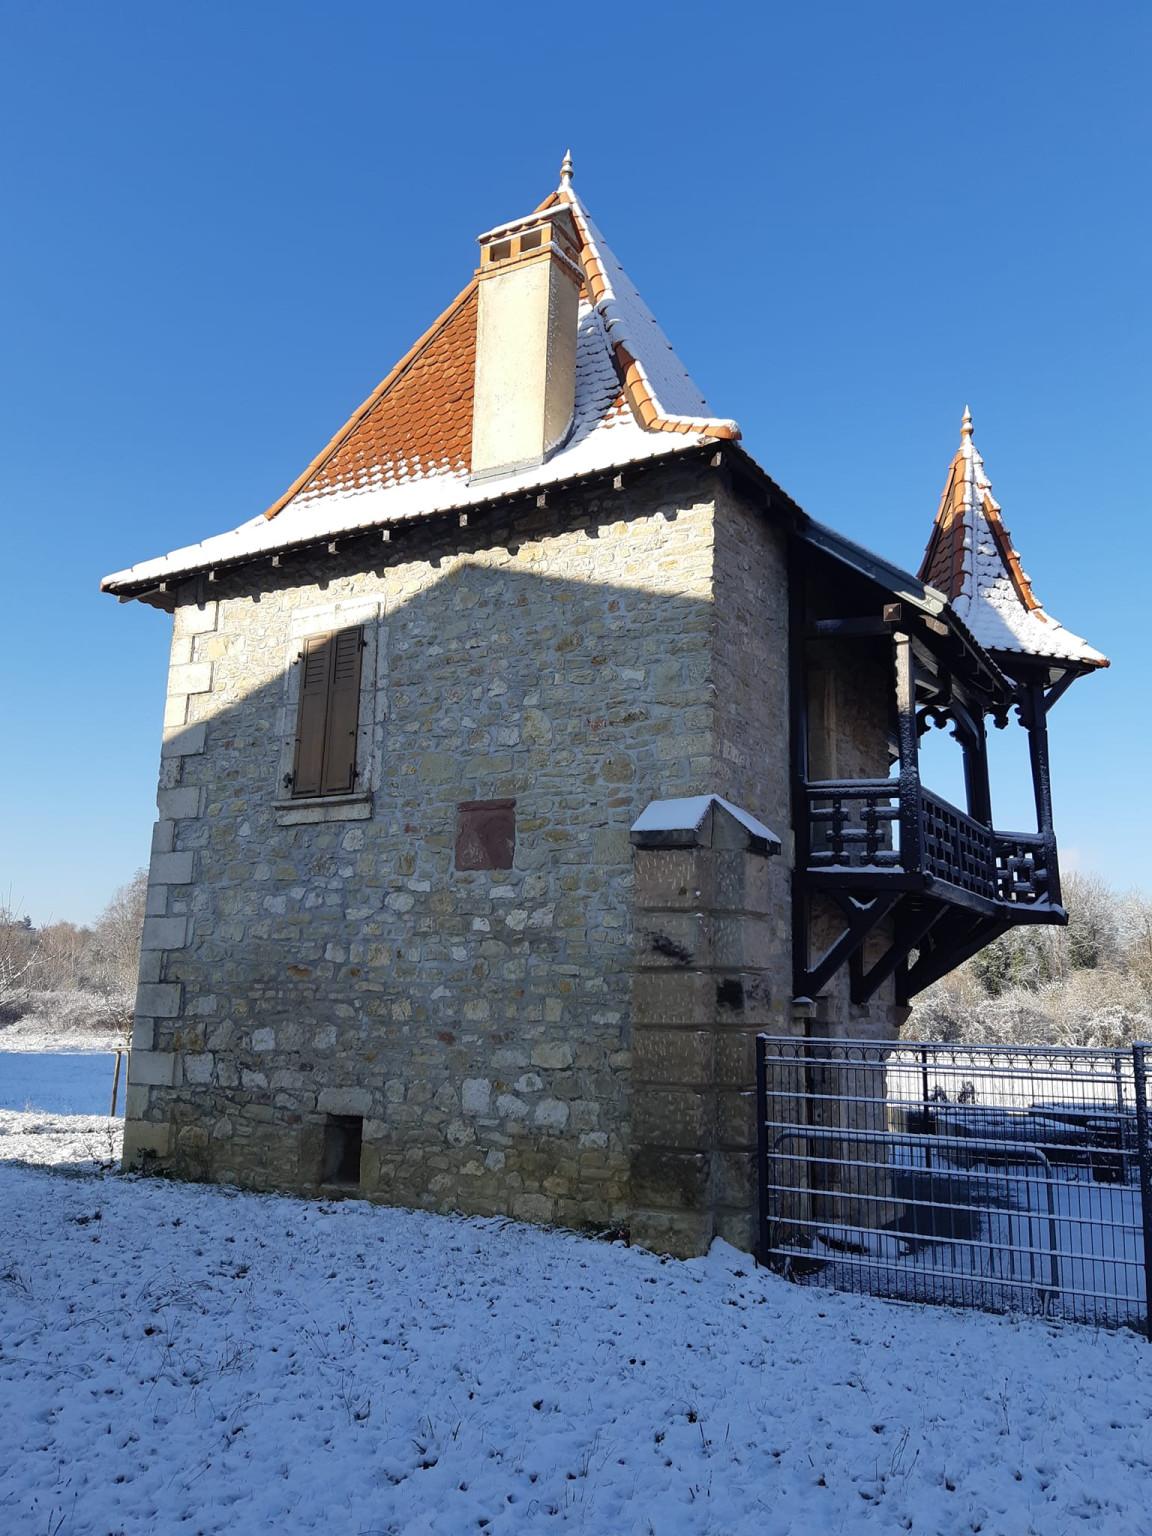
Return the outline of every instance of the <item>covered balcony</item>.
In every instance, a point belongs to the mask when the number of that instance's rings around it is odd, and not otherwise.
[[[796,848],[794,931],[796,995],[815,997],[841,968],[848,968],[852,1001],[865,1004],[892,977],[898,1002],[907,1000],[1017,923],[1064,923],[1051,803],[1045,716],[1069,679],[1040,668],[1010,676],[979,645],[940,596],[861,552],[837,542],[835,564],[822,558],[820,529],[803,554],[809,572],[793,616],[792,747]],[[1036,829],[1006,830],[994,825],[987,727],[1027,731]],[[921,739],[933,730],[947,730],[962,754],[963,808],[936,792],[922,777]]]
[[[1042,833],[1008,832],[992,829],[923,786],[916,775],[901,779],[810,782],[807,786],[808,847],[807,873],[823,889],[931,891],[940,899],[992,914],[999,905],[1034,909],[1060,904],[1055,839]]]

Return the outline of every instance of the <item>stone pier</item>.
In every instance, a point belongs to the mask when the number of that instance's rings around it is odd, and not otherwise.
[[[786,971],[782,972],[780,911],[769,890],[769,858],[781,850],[774,834],[748,814],[712,795],[651,805],[633,827],[635,883],[631,1177],[633,1239],[644,1246],[684,1256],[702,1253],[717,1235],[746,1250],[753,1247],[756,1202],[755,1038],[758,1031],[786,1032],[791,1011]]]

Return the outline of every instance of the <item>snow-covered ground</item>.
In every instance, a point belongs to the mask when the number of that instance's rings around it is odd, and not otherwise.
[[[0,1052],[112,1052],[127,1045],[123,1034],[111,1028],[101,1029],[70,1027],[58,1018],[35,1013],[9,1024],[0,1025]]]
[[[0,1175],[0,1531],[75,1536],[324,1532],[324,1536],[449,1536],[570,1530],[612,1536],[824,1536],[910,1531],[926,1536],[1052,1536],[1073,1530],[1146,1536],[1152,1459],[1152,1355],[1139,1337],[877,1301],[792,1287],[725,1246],[691,1264],[497,1220],[458,1220],[349,1202],[331,1205],[116,1176],[79,1178],[7,1165]]]
[[[123,1120],[102,1115],[58,1115],[38,1110],[16,1111],[0,1111],[0,1162],[9,1161],[77,1169],[91,1174],[119,1164],[123,1137]]]

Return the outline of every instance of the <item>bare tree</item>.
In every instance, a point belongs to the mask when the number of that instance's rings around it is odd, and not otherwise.
[[[1120,927],[1127,968],[1140,982],[1147,994],[1152,998],[1152,897],[1140,892],[1130,892],[1122,898],[1120,908]]]
[[[141,869],[123,886],[116,891],[94,925],[93,944],[95,965],[92,990],[100,996],[107,1024],[127,1041],[130,1035],[134,1008],[142,931],[145,913],[148,881],[147,870]]]
[[[10,899],[0,904],[0,1022],[8,1022],[20,1014],[30,984],[34,953],[35,936],[29,917],[17,918]]]
[[[66,921],[56,921],[43,926],[36,933],[35,968],[36,985],[48,991],[83,991],[90,980],[92,933],[91,929]]]
[[[139,869],[130,881],[116,891],[95,922],[93,932],[96,967],[106,980],[123,988],[134,990],[138,971],[141,938],[146,906],[148,879],[147,870]]]

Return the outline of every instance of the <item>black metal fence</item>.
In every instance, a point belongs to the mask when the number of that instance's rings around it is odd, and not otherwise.
[[[1145,1046],[1109,1051],[760,1036],[758,1043],[760,1260],[797,1281],[895,1298],[1029,1312],[1112,1325],[1135,1324],[1152,1331],[1152,1190]]]

